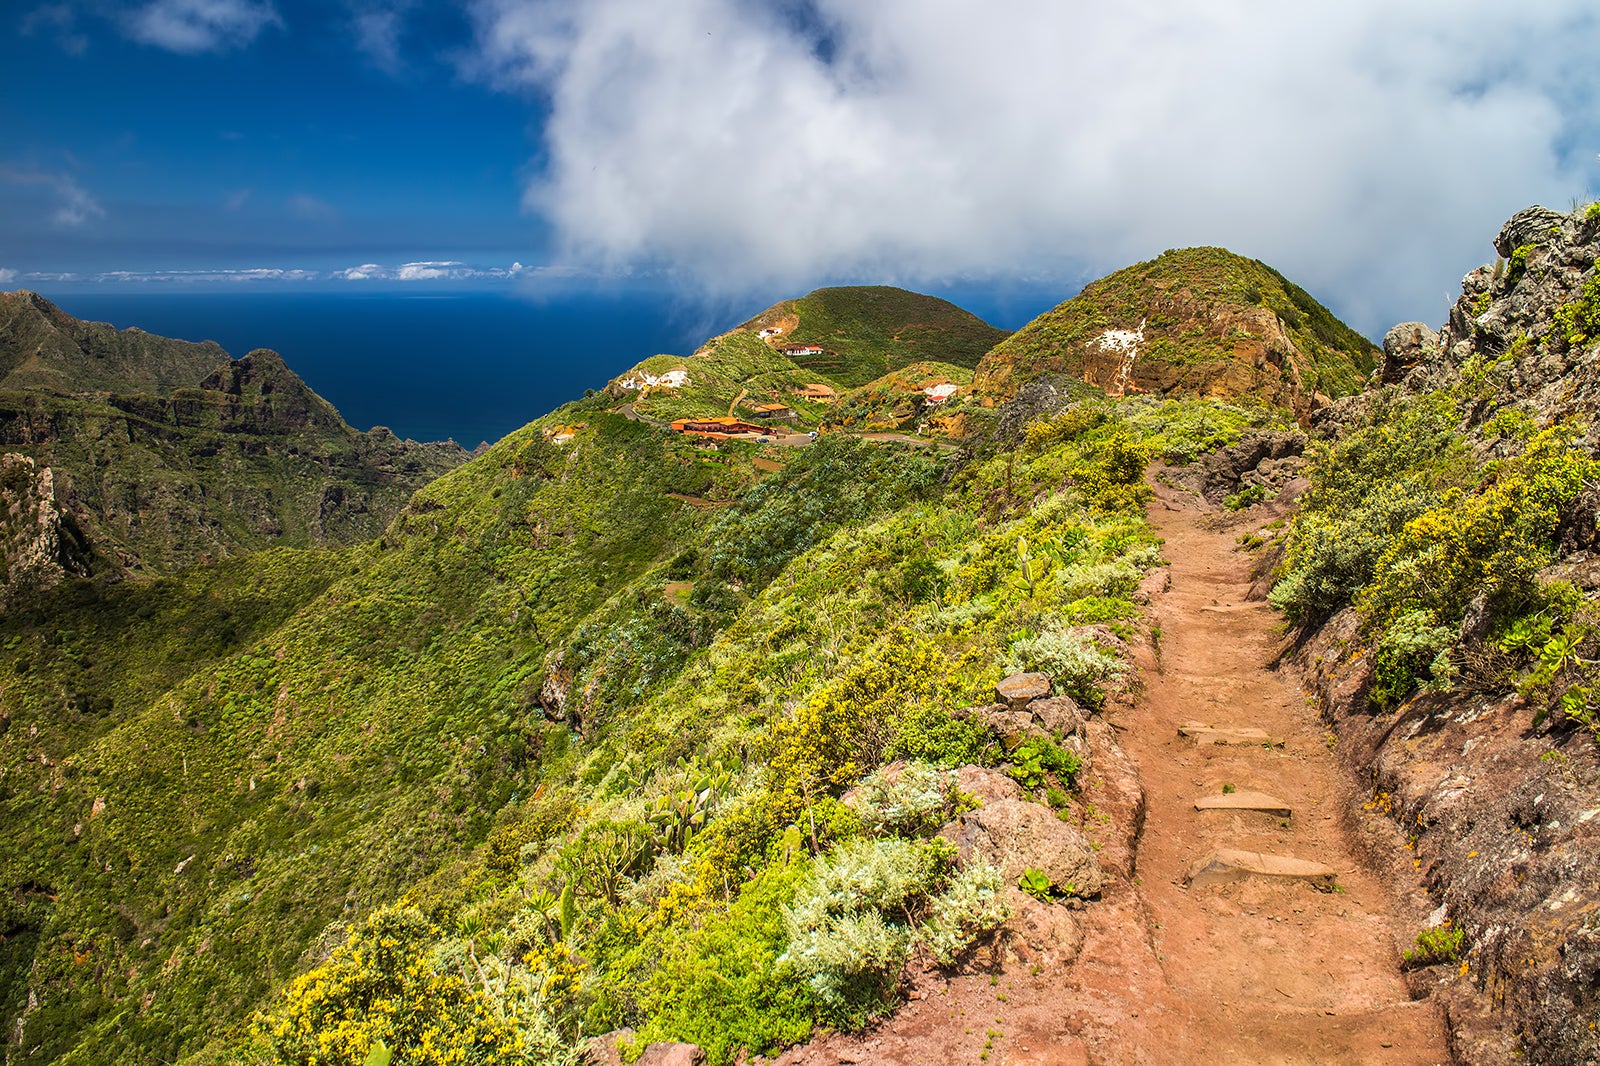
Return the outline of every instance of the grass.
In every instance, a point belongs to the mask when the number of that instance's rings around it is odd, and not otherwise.
[[[886,286],[850,286],[819,289],[799,299],[781,302],[747,322],[742,328],[753,330],[791,320],[794,324],[774,342],[778,344],[810,344],[826,349],[821,356],[802,357],[802,367],[848,387],[864,386],[892,371],[922,362],[940,362],[971,368],[1008,334],[945,300]]]
[[[1378,349],[1272,268],[1218,248],[1193,248],[1166,252],[1156,259],[1121,270],[1088,285],[1079,296],[1040,316],[995,348],[978,369],[975,387],[982,395],[1010,396],[1025,382],[1045,373],[1096,374],[1095,384],[1108,384],[1121,355],[1105,352],[1098,343],[1107,330],[1143,331],[1131,383],[1144,392],[1178,392],[1222,398],[1252,397],[1273,406],[1288,407],[1298,393],[1320,392],[1335,397],[1358,391],[1376,364]],[[1235,353],[1272,349],[1272,339],[1251,323],[1249,313],[1258,308],[1271,313],[1295,348],[1288,362],[1258,367]]]

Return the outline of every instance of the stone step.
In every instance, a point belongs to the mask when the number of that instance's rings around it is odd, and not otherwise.
[[[1245,850],[1224,848],[1208,854],[1191,865],[1185,877],[1185,884],[1190,887],[1224,884],[1252,877],[1305,881],[1320,891],[1331,892],[1335,887],[1337,872],[1331,867],[1309,860]]]
[[[1273,738],[1264,730],[1255,727],[1217,726],[1196,722],[1189,722],[1179,727],[1179,734],[1194,740],[1197,745],[1259,745],[1278,746],[1282,742]]]
[[[1288,803],[1265,793],[1253,791],[1236,791],[1197,799],[1193,804],[1196,811],[1219,810],[1257,812],[1285,819],[1292,817],[1292,809]]]

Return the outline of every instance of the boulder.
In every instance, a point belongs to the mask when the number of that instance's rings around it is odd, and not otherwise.
[[[938,834],[956,845],[958,866],[984,860],[998,867],[1007,881],[1014,882],[1026,869],[1041,870],[1059,892],[1084,897],[1098,895],[1105,881],[1089,842],[1076,828],[1060,820],[1047,806],[1023,800],[1003,799],[968,813],[943,828]]]
[[[1000,738],[1002,746],[1007,752],[1013,751],[1031,737],[1045,737],[1045,731],[1035,724],[1033,715],[1026,710],[1013,710],[994,713],[989,716],[988,723],[991,730]]]
[[[1504,225],[1494,240],[1495,251],[1503,258],[1509,258],[1516,248],[1526,245],[1545,245],[1551,242],[1553,229],[1559,231],[1565,221],[1565,215],[1541,206],[1533,206],[1517,212]]]
[[[627,1061],[622,1054],[621,1046],[635,1046],[635,1032],[629,1028],[623,1028],[592,1038],[585,1042],[581,1050],[581,1061],[587,1066],[623,1066]],[[696,1045],[684,1043],[656,1043],[646,1046],[634,1062],[636,1066],[703,1066],[706,1060],[705,1051]]]
[[[1001,772],[990,768],[973,765],[963,765],[956,770],[958,790],[977,798],[982,804],[987,805],[1003,800],[1018,800],[1022,795],[1020,787],[1013,779]]]
[[[1021,962],[1055,966],[1070,962],[1078,955],[1084,940],[1083,934],[1068,907],[1060,903],[1044,903],[1012,886],[1006,893],[1013,912],[1003,928],[1010,936],[1009,950]]]
[[[1016,710],[1024,709],[1031,701],[1051,696],[1052,684],[1049,675],[1042,673],[1020,673],[1009,676],[998,683],[996,687],[997,697],[1000,702]]]
[[[1027,710],[1039,725],[1058,738],[1081,732],[1089,714],[1075,700],[1066,696],[1055,696],[1042,699],[1037,699],[1027,705]]]
[[[1437,353],[1439,348],[1439,334],[1422,322],[1406,322],[1392,327],[1385,336],[1383,342],[1383,357],[1380,379],[1384,384],[1392,384],[1402,380],[1409,369]]]
[[[706,1060],[705,1051],[697,1045],[682,1043],[657,1043],[647,1046],[643,1053],[635,1062],[635,1066],[703,1066]]]

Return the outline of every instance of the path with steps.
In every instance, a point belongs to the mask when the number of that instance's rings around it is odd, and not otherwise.
[[[1114,718],[1123,746],[1138,764],[1146,789],[1146,820],[1138,852],[1139,897],[1152,955],[1147,961],[1115,935],[1091,936],[1076,973],[1079,998],[1093,1002],[1099,981],[1116,986],[1115,998],[1145,1001],[1126,1022],[1124,1052],[1101,1040],[1093,1058],[1108,1062],[1307,1064],[1429,1064],[1449,1061],[1441,1022],[1433,1005],[1410,1000],[1398,968],[1398,952],[1415,929],[1383,882],[1360,867],[1338,798],[1349,785],[1331,749],[1331,739],[1293,677],[1270,668],[1281,642],[1271,608],[1248,600],[1250,557],[1233,549],[1237,532],[1221,530],[1186,498],[1159,486],[1151,512],[1171,564],[1171,587],[1154,605],[1154,620],[1161,628],[1159,667],[1147,672],[1147,692],[1137,707]],[[1142,965],[1156,971],[1131,980],[1124,972]]]
[[[1269,668],[1278,648],[1277,615],[1248,599],[1250,557],[1234,550],[1236,531],[1221,529],[1187,499],[1159,486],[1151,512],[1171,561],[1171,590],[1157,597],[1151,619],[1162,628],[1160,659],[1141,662],[1148,689],[1136,705],[1109,707],[1105,716],[1144,783],[1146,806],[1134,884],[1116,877],[1098,899],[1069,914],[1084,939],[1073,962],[980,957],[975,973],[918,975],[909,1001],[883,1023],[860,1033],[824,1035],[779,1057],[777,1066],[936,1066],[956,1063],[989,1066],[1425,1066],[1449,1062],[1442,1024],[1432,1003],[1410,1001],[1398,969],[1399,954],[1430,909],[1396,840],[1395,884],[1408,889],[1403,902],[1357,862],[1341,798],[1351,786],[1294,678]],[[1087,811],[1087,833],[1116,838],[1125,826]]]

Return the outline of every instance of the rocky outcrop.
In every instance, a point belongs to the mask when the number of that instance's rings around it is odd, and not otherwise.
[[[1433,995],[1447,1011],[1457,1060],[1475,1064],[1508,1061],[1512,1032],[1520,1035],[1519,1059],[1561,1066],[1600,1061],[1600,1033],[1590,1024],[1600,1004],[1600,752],[1591,734],[1523,703],[1493,637],[1492,606],[1481,598],[1468,606],[1451,659],[1460,670],[1451,692],[1422,692],[1391,711],[1371,706],[1375,658],[1355,612],[1346,608],[1301,637],[1296,656],[1326,720],[1338,731],[1340,753],[1371,786],[1354,818],[1389,815],[1403,831],[1443,920],[1464,933],[1467,951],[1461,963],[1414,970],[1414,992]],[[1509,220],[1493,242],[1502,261],[1468,273],[1449,319],[1436,334],[1416,322],[1399,325],[1386,336],[1382,380],[1399,400],[1451,385],[1462,399],[1462,428],[1479,457],[1493,458],[1498,437],[1475,429],[1507,408],[1522,411],[1538,426],[1600,410],[1600,338],[1570,326],[1596,294],[1596,259],[1600,252],[1600,213],[1562,214],[1532,207]],[[1600,491],[1590,486],[1562,518],[1556,535],[1561,558],[1541,577],[1571,581],[1591,599],[1600,588]],[[1336,405],[1316,427],[1332,435],[1359,418],[1370,397]],[[1591,427],[1586,445],[1600,452],[1600,436]]]
[[[1075,828],[1060,820],[1048,806],[1023,800],[1004,799],[967,813],[940,831],[940,835],[958,847],[957,864],[963,866],[975,861],[987,861],[1000,869],[1004,880],[1014,883],[1026,870],[1040,870],[1060,894],[1087,897],[1099,895],[1105,880],[1089,841]]]
[[[1247,432],[1235,444],[1207,453],[1185,467],[1169,470],[1169,477],[1181,486],[1218,505],[1229,496],[1255,486],[1275,496],[1300,477],[1305,467],[1303,454],[1307,441],[1306,434],[1293,431],[1260,430]]]
[[[31,458],[9,452],[0,457],[0,613],[28,603],[70,576],[81,576],[89,573],[91,550],[77,522],[59,499],[55,475],[48,467],[38,468]]]

